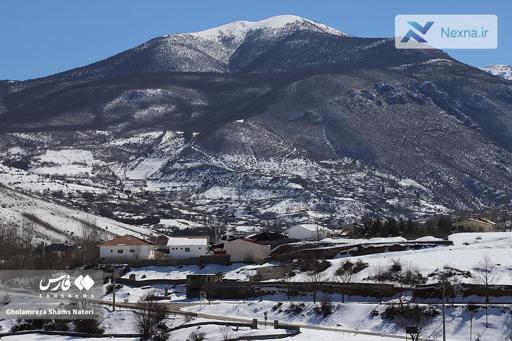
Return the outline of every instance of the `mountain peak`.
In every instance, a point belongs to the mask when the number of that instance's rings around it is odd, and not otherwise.
[[[280,30],[288,27],[309,29],[342,36],[346,34],[328,26],[299,16],[291,15],[280,15],[271,17],[258,21],[253,22],[249,21],[237,21],[209,29],[202,31],[191,33],[190,34],[197,37],[208,38],[215,38],[228,36],[242,39],[250,31],[263,29],[264,30]]]

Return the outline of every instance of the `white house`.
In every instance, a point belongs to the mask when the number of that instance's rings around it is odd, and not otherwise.
[[[290,239],[307,240],[320,240],[326,238],[332,237],[332,230],[329,229],[320,225],[314,224],[300,224],[290,228],[285,231]]]
[[[206,237],[193,238],[177,237],[170,237],[167,242],[166,249],[168,250],[169,258],[179,259],[186,258],[197,257],[202,256],[207,254],[208,248],[208,238]],[[161,248],[159,246],[159,251]]]
[[[137,260],[154,259],[155,253],[153,244],[144,240],[131,235],[124,235],[103,243],[99,244],[100,258],[101,260],[116,261],[130,261]]]

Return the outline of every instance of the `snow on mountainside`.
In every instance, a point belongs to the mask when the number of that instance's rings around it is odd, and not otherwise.
[[[0,215],[2,218],[2,224],[14,226],[23,226],[28,223],[34,224],[34,236],[36,241],[55,242],[71,242],[75,238],[79,238],[84,230],[84,228],[90,228],[98,230],[103,239],[111,239],[117,235],[131,234],[143,238],[148,238],[152,233],[143,228],[132,226],[102,217],[97,216],[44,201],[13,190],[7,187],[0,186]]]
[[[249,38],[256,36],[262,37],[273,40],[281,39],[287,35],[303,31],[307,31],[323,33],[339,36],[347,36],[345,34],[325,25],[293,15],[281,15],[255,22],[243,21],[238,21],[202,31],[192,33],[176,34],[169,35],[162,37],[160,52],[163,59],[167,55],[181,56],[180,58],[192,59],[197,52],[199,51],[213,57],[217,63],[209,63],[201,65],[197,65],[191,61],[181,65],[181,71],[208,71],[208,68],[212,68],[211,71],[220,71],[229,69],[229,60],[241,45]],[[183,47],[189,47],[190,51],[183,50]]]
[[[512,66],[501,64],[495,64],[480,68],[482,69],[482,70],[490,73],[496,76],[498,76],[505,79],[512,80]]]
[[[179,212],[189,211],[201,225],[207,217],[224,215],[242,224],[258,226],[261,221],[282,226],[311,219],[309,212],[330,215],[340,223],[353,221],[366,214],[380,215],[424,216],[455,210],[471,210],[510,205],[512,197],[512,84],[460,62],[439,50],[397,50],[391,38],[356,38],[312,21],[294,16],[279,16],[256,22],[236,22],[200,32],[175,34],[156,38],[103,61],[41,79],[12,83],[0,82],[0,158],[7,167],[22,169],[30,184],[21,181],[13,186],[44,193],[47,183],[58,186],[50,191],[70,193],[75,208],[92,208],[125,221],[154,222],[157,217],[164,219],[190,219]]]
[[[248,32],[255,30],[281,30],[285,28],[299,28],[322,31],[323,32],[343,36],[346,34],[326,25],[309,20],[298,16],[290,15],[282,15],[268,18],[257,22],[243,21],[238,21],[202,31],[191,33],[189,34],[191,35],[208,39],[217,39],[228,38],[238,40],[244,39]]]

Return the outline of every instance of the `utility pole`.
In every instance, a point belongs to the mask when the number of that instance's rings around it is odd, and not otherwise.
[[[115,272],[115,263],[113,266],[112,278],[112,282],[111,280],[113,287],[112,295],[113,311],[115,311],[116,305],[115,296],[116,282],[115,277],[116,279]]]
[[[445,316],[445,279],[443,276],[442,281],[442,325],[443,337],[443,341],[446,341]]]

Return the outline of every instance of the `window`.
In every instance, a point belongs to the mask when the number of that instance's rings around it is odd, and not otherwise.
[[[129,250],[130,253],[134,253],[136,251],[132,249]]]
[[[111,248],[110,252],[112,253],[113,251]]]
[[[186,247],[185,250],[185,252],[190,252],[190,248],[188,247]]]
[[[120,249],[116,251],[121,254],[125,251],[121,249]]]
[[[201,247],[198,247],[199,250],[201,250]]]

